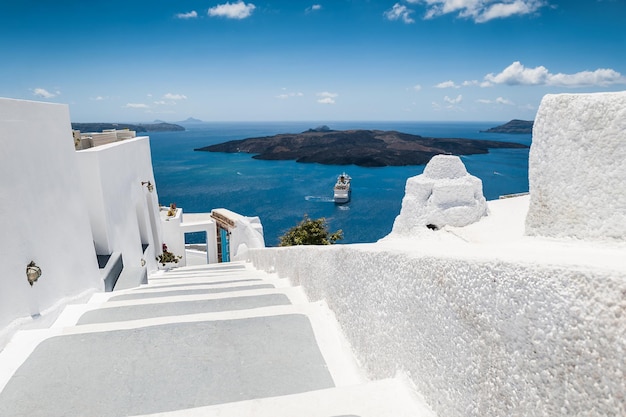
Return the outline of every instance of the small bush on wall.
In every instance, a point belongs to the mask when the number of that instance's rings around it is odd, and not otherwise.
[[[280,241],[279,246],[312,245],[326,245],[333,244],[337,241],[343,239],[343,233],[341,229],[333,233],[329,233],[325,218],[311,219],[305,214],[304,218],[295,226],[289,229],[284,235],[280,237]]]

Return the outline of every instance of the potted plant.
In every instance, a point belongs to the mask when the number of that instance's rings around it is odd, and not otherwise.
[[[175,266],[172,264],[177,264],[182,257],[183,256],[175,255],[169,251],[167,246],[164,242],[162,245],[162,253],[155,258],[164,268],[169,267]]]
[[[167,217],[174,217],[176,214],[176,205],[175,203],[171,203],[167,213]]]

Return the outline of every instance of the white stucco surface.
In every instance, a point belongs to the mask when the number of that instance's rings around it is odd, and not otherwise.
[[[426,232],[428,227],[440,228],[446,225],[459,226],[465,226],[475,222],[487,214],[486,201],[482,192],[482,181],[468,173],[459,156],[445,155],[437,155],[432,158],[426,166],[422,174],[408,179],[406,183],[405,192],[400,213],[395,220],[393,227],[392,234],[402,236],[408,236]]]
[[[614,93],[548,95],[543,98],[535,120],[529,161],[530,209],[526,224],[527,234],[554,237],[573,237],[581,239],[608,240],[626,240],[626,91]]]
[[[437,415],[454,417],[527,415],[538,416],[569,415],[610,416],[626,414],[626,367],[623,360],[626,353],[626,300],[626,261],[622,256],[626,246],[532,238],[522,234],[529,197],[490,201],[490,215],[466,228],[447,227],[413,239],[392,236],[374,244],[316,247],[269,248],[249,251],[248,257],[255,266],[302,285],[310,300],[325,300],[339,321],[360,362],[373,378],[387,378],[399,371],[406,372]]]
[[[258,267],[302,285],[311,300],[324,299],[336,315],[357,356],[373,378],[389,377],[398,371],[406,372],[437,415],[452,417],[483,416],[626,416],[626,238],[626,93],[545,96],[537,116],[530,155],[530,195],[488,202],[489,215],[467,225],[449,223],[438,231],[425,230],[424,202],[435,193],[435,187],[421,185],[427,177],[462,177],[463,170],[449,167],[408,180],[401,212],[390,235],[374,244],[321,247],[270,248],[250,251],[246,256]],[[443,196],[464,197],[461,189]]]
[[[114,252],[121,252],[125,267],[141,267],[144,259],[148,272],[157,270],[156,254],[160,253],[161,241],[161,231],[158,210],[158,197],[156,187],[151,193],[142,182],[149,182],[155,184],[152,167],[149,137],[138,137],[130,139],[75,152],[80,172],[78,184],[87,203],[93,234],[93,240],[98,254],[110,254]],[[142,250],[142,244],[149,245],[144,254]]]
[[[261,248],[265,247],[263,228],[259,217],[250,217],[241,215],[224,208],[216,208],[211,211],[231,220],[234,224],[229,230],[229,245],[231,259],[235,260],[240,259],[242,254],[250,248]]]
[[[2,204],[0,219],[0,250],[3,260],[0,266],[0,348],[6,335],[21,326],[48,314],[69,300],[90,291],[104,289],[99,274],[85,201],[81,195],[80,182],[81,173],[76,162],[68,106],[0,98],[0,200]],[[43,269],[41,278],[31,288],[26,278],[26,265],[32,260]]]

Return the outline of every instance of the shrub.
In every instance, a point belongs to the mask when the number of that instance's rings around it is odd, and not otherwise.
[[[343,233],[341,229],[331,234],[328,230],[325,218],[311,219],[305,214],[303,220],[296,225],[288,230],[284,235],[280,237],[280,241],[279,246],[312,245],[326,245],[333,244],[337,241],[343,239]]]
[[[162,254],[158,255],[156,258],[159,263],[160,263],[164,266],[168,263],[178,263],[181,258],[182,260],[182,256],[176,255],[169,251],[167,246],[164,242],[162,245]]]

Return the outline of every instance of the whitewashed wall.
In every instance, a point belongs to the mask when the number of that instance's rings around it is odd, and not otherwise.
[[[625,303],[626,283],[623,273],[511,262],[488,258],[478,261],[392,252],[380,248],[379,244],[252,249],[246,254],[256,267],[292,280],[294,285],[302,285],[311,301],[325,300],[336,315],[360,362],[373,378],[393,377],[398,371],[406,372],[437,415],[451,417],[515,416],[626,416],[626,339]]]
[[[530,207],[526,225],[528,234],[552,237],[573,237],[582,239],[626,241],[626,91],[614,93],[548,95],[543,98],[535,120],[529,162]]]
[[[90,290],[103,289],[99,274],[85,201],[81,197],[80,174],[76,160],[68,107],[63,105],[14,100],[0,98],[0,252],[2,260],[0,264],[0,346],[4,336],[14,328],[31,320],[32,315],[44,315],[66,301]],[[43,270],[41,278],[31,287],[27,281],[25,271],[29,261],[35,261]]]
[[[548,262],[532,262],[532,253],[551,247],[574,248],[582,243],[594,248],[590,254],[620,258],[626,233],[626,93],[547,96],[542,102],[535,124],[530,160],[530,208],[526,219],[527,233],[551,238],[524,237],[522,245],[512,245],[506,258],[486,251],[473,258],[441,243],[441,236],[433,233],[421,235],[418,242],[407,240],[404,249],[379,243],[359,245],[254,249],[245,254],[256,267],[290,278],[295,285],[302,285],[311,300],[325,300],[335,313],[359,359],[374,378],[392,377],[399,370],[407,373],[436,413],[448,417],[517,416],[625,416],[626,410],[626,268],[623,263],[583,264],[566,252]],[[480,250],[479,243],[467,249]]]
[[[125,267],[141,267],[144,259],[148,272],[157,270],[156,254],[160,253],[161,241],[161,234],[157,190],[150,192],[142,182],[150,182],[155,184],[151,162],[151,155],[148,137],[138,137],[76,152],[80,175],[80,186],[87,203],[95,245],[98,254],[109,254],[113,252],[121,252]],[[144,255],[142,251],[142,244],[150,245]]]
[[[183,208],[177,208],[174,216],[167,216],[168,209],[164,207],[160,212],[161,227],[162,233],[162,243],[165,243],[169,251],[176,256],[180,256],[182,257],[177,264],[178,267],[186,266],[186,252],[184,231],[180,228],[183,220]]]

